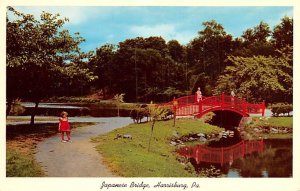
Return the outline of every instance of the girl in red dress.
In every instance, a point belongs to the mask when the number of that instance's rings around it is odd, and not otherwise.
[[[58,129],[61,133],[61,141],[64,142],[68,142],[72,141],[70,139],[70,126],[68,120],[68,113],[64,111],[61,113],[61,117],[59,119],[59,125]],[[64,140],[64,133],[66,133],[68,140]]]

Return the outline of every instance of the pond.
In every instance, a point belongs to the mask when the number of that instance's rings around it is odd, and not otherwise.
[[[190,160],[194,167],[197,173],[199,173],[204,170],[213,167],[226,177],[292,177],[292,139],[266,139],[268,140],[245,141],[241,140],[241,141],[233,145],[225,147],[220,147],[221,141],[219,145],[215,143],[205,146],[201,145],[195,146],[199,149],[194,149],[194,153],[189,156]]]
[[[117,109],[113,108],[102,108],[95,104],[79,104],[57,103],[40,103],[37,109],[36,113],[37,115],[50,116],[59,116],[62,111],[65,111],[69,113],[69,116],[83,116],[102,117],[116,117],[117,115]],[[25,116],[29,115],[33,112],[34,108],[34,103],[30,102],[22,102],[21,105],[26,108],[25,109],[25,110],[21,115]],[[130,110],[120,109],[120,117],[128,117],[130,113]]]

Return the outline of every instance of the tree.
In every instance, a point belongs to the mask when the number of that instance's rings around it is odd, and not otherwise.
[[[102,90],[104,97],[106,97],[106,93],[111,89],[108,88],[112,87],[112,84],[114,80],[114,65],[113,61],[117,50],[116,46],[112,44],[106,44],[96,49],[96,53],[90,61],[89,66],[90,70],[92,70],[94,74],[98,76],[98,80],[95,80],[94,86],[97,88],[103,89]]]
[[[105,45],[99,48],[90,63],[91,69],[97,74],[98,78],[97,84],[104,89],[108,90],[109,94],[115,94],[119,92],[124,92],[126,95],[126,101],[133,101],[137,102],[142,101],[146,102],[153,101],[167,101],[170,92],[165,93],[169,87],[180,91],[185,88],[186,75],[181,71],[185,69],[186,65],[182,63],[184,58],[184,48],[176,41],[172,41],[167,45],[165,41],[162,37],[152,37],[146,38],[138,37],[133,39],[127,39],[124,41],[119,43],[119,46]],[[172,51],[173,58],[171,55],[170,55]]]
[[[126,94],[116,94],[113,99],[115,103],[117,106],[117,113],[118,111],[117,116],[120,117],[120,112],[119,114],[120,106],[123,102],[124,104],[124,95]]]
[[[245,43],[249,45],[250,44],[252,44],[258,42],[264,43],[268,41],[268,37],[270,37],[271,33],[271,31],[268,24],[262,21],[261,21],[259,25],[258,25],[253,28],[248,29],[243,33],[242,38],[243,38]]]
[[[151,103],[148,107],[149,107],[149,113],[151,120],[152,118],[151,127],[151,133],[149,139],[148,147],[148,151],[150,151],[151,140],[153,135],[154,127],[157,120],[162,118],[162,117],[166,116],[166,115],[168,112],[169,111],[162,107],[157,107],[157,106]]]
[[[286,16],[281,19],[281,23],[276,26],[275,26],[274,30],[272,34],[272,41],[276,49],[280,49],[279,50],[288,46],[292,47],[293,45],[293,19]]]
[[[74,37],[70,35],[68,30],[62,30],[63,25],[68,19],[60,19],[58,14],[54,14],[43,12],[39,19],[35,19],[33,15],[21,13],[17,11],[12,7],[8,7],[8,11],[14,15],[14,20],[10,20],[8,15],[6,24],[8,37],[7,35],[7,62],[6,66],[7,70],[7,97],[8,103],[17,97],[34,102],[35,104],[35,109],[31,116],[31,124],[34,125],[34,118],[36,110],[40,101],[45,98],[56,94],[62,90],[66,90],[70,83],[75,83],[74,77],[76,76],[80,79],[91,81],[95,78],[86,67],[83,67],[90,54],[86,54],[81,52],[78,45],[85,40],[76,33]],[[66,80],[67,76],[74,79],[67,78]],[[76,67],[79,66],[80,70]]]
[[[226,59],[228,55],[232,52],[232,36],[226,33],[223,26],[215,21],[216,20],[212,20],[203,23],[204,29],[198,32],[199,36],[194,39],[187,45],[187,60],[192,71],[191,75],[198,75],[202,73],[206,74],[208,78],[205,84],[208,85],[210,90],[215,84],[215,80],[226,67]],[[200,81],[205,79],[200,79],[196,84],[202,88],[204,88]]]
[[[271,32],[270,28],[268,24],[262,21],[258,25],[252,28],[250,28],[243,32],[242,37],[242,46],[239,46],[241,47],[235,49],[233,55],[238,56],[248,57],[260,55],[268,56],[270,55],[274,55],[274,48],[272,44],[269,39],[270,35],[271,37]]]
[[[286,97],[292,97],[292,91],[291,93],[292,83],[292,68],[288,62],[288,59],[284,57],[277,58],[273,57],[255,56],[246,58],[242,57],[229,57],[229,60],[232,66],[227,66],[223,74],[218,79],[216,88],[214,90],[215,94],[220,94],[221,92],[225,92],[229,93],[231,89],[236,89],[237,96],[242,98],[246,98],[250,101],[260,101],[265,100],[269,102],[280,101],[287,101],[285,100],[277,100]]]
[[[180,43],[176,40],[170,40],[167,44],[168,50],[171,57],[175,62],[182,63],[185,61],[186,54],[184,46],[180,45]]]

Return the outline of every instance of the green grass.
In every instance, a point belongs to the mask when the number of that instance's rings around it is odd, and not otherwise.
[[[258,127],[256,126],[263,127],[271,127],[278,128],[282,127],[291,128],[293,127],[293,117],[273,117],[267,118],[253,117],[250,126],[253,127]]]
[[[293,126],[293,117],[273,117],[269,118],[266,122],[267,124],[265,125],[268,125],[272,127],[283,127],[292,128]]]
[[[39,177],[44,176],[44,174],[42,170],[40,165],[34,160],[33,156],[24,154],[24,153],[19,152],[15,149],[10,149],[10,148],[6,150],[6,176],[9,177]]]
[[[151,123],[136,124],[132,124],[120,129],[117,129],[107,134],[98,136],[98,137],[91,139],[98,144],[96,148],[103,155],[104,160],[113,172],[120,176],[131,177],[189,177],[196,176],[193,172],[188,170],[192,167],[180,164],[177,159],[179,157],[175,151],[176,147],[168,145],[175,131],[181,136],[191,133],[204,133],[219,132],[224,129],[207,124],[198,119],[181,119],[176,121],[176,127],[172,127],[174,121],[160,121],[155,124],[153,136],[151,143],[150,151],[148,153],[148,144],[151,131]],[[117,134],[128,134],[132,135],[133,139],[122,139],[122,138],[114,140]]]
[[[34,155],[36,151],[36,145],[45,138],[57,134],[58,130],[58,124],[37,124],[32,127],[26,124],[27,125],[8,125],[6,129],[7,130],[6,141],[6,177],[39,177],[45,175],[39,163],[35,160]],[[71,123],[72,128],[79,128],[90,125],[95,123]]]
[[[292,129],[293,127],[293,117],[273,117],[267,118],[253,117],[251,123],[246,125],[245,128],[245,129],[249,134],[250,132],[251,137],[254,138],[262,137],[266,139],[289,139],[293,137],[293,134],[291,133],[261,133],[263,132],[259,133],[254,131],[254,128],[260,128],[262,129],[271,127],[276,129],[285,128]]]
[[[5,120],[7,121],[5,122],[13,122],[26,121],[30,122],[31,119],[27,117],[28,118],[24,117],[25,118],[21,117],[17,117],[11,116]],[[35,121],[58,121],[58,117],[44,117],[46,118],[42,117],[44,118],[35,117]]]
[[[92,104],[94,105],[98,107],[98,108],[105,109],[117,109],[117,105],[113,102],[101,102],[101,101],[97,103]],[[136,105],[139,105],[135,103],[121,103],[120,105],[120,109],[129,110],[130,110],[136,107]]]

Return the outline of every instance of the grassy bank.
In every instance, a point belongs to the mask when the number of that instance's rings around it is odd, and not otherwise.
[[[180,119],[176,121],[176,127],[173,127],[173,121],[160,121],[155,124],[153,136],[151,142],[150,151],[148,151],[148,146],[151,129],[151,123],[136,124],[132,124],[120,129],[117,129],[107,134],[99,136],[92,140],[98,144],[96,148],[103,156],[106,163],[114,173],[120,176],[131,177],[184,177],[195,176],[194,171],[192,166],[181,165],[178,160],[178,156],[175,152],[175,147],[169,144],[172,137],[174,137],[176,133],[180,136],[192,133],[209,133],[223,131],[221,128],[204,123],[199,119]],[[115,139],[117,134],[130,134],[133,139],[122,139],[124,138]]]
[[[7,117],[6,122],[20,122],[20,121],[24,122],[28,121],[26,122],[30,122],[30,118],[28,117],[20,117],[8,116],[8,119]],[[42,117],[44,118],[35,117],[35,121],[58,121],[58,118],[60,117]]]
[[[43,139],[58,133],[57,131],[58,125],[56,124],[37,124],[32,127],[29,125],[8,125],[6,128],[6,174],[7,177],[37,177],[44,176],[44,173],[41,168],[40,164],[35,161],[34,155],[36,151],[36,146],[38,142],[43,140]],[[77,128],[94,124],[92,123],[71,123],[71,127]]]
[[[293,117],[271,117],[267,118],[253,117],[249,124],[248,123],[245,127],[246,132],[253,138],[256,138],[261,137],[267,139],[289,139],[293,137]]]
[[[91,104],[99,107],[100,108],[116,109],[117,107],[113,100],[102,100],[93,98],[85,97],[75,97],[71,96],[69,97],[54,97],[47,100],[42,100],[45,102],[62,103],[66,103],[78,105],[82,105]],[[129,109],[136,105],[135,103],[121,103],[120,105],[120,109]]]

